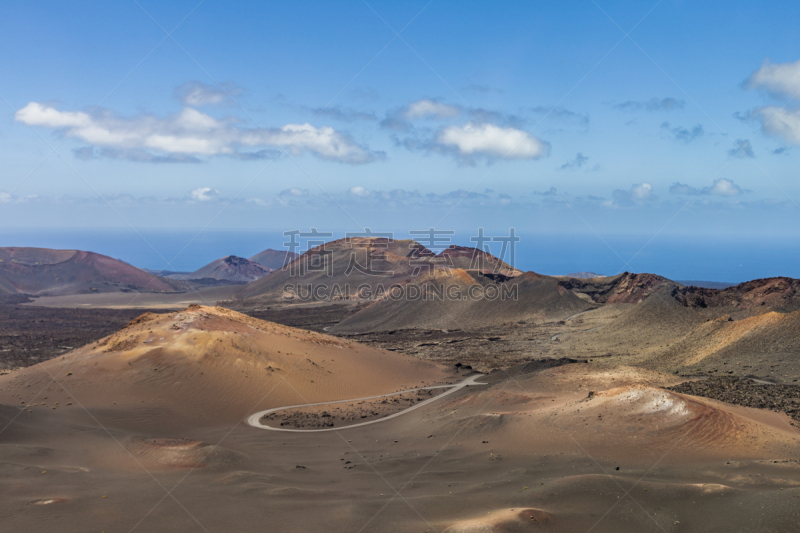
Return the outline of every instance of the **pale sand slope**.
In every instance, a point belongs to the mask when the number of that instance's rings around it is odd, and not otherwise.
[[[728,458],[732,453],[741,458],[757,458],[771,454],[788,454],[797,450],[800,434],[784,414],[734,406],[708,399],[675,393],[661,388],[682,381],[671,375],[629,367],[619,367],[615,369],[595,368],[584,363],[543,370],[535,374],[514,379],[499,393],[492,396],[491,390],[477,391],[469,400],[478,404],[486,397],[486,407],[470,424],[491,424],[508,449],[539,449],[544,453],[576,447],[573,436],[596,458],[617,456],[622,452],[627,461],[646,463],[667,454],[663,461],[686,462]]]
[[[149,412],[159,410],[179,425],[230,423],[258,410],[286,405],[355,398],[389,393],[400,390],[449,382],[456,376],[439,366],[413,357],[363,346],[324,335],[270,323],[219,307],[190,306],[186,311],[159,315],[150,313],[143,315],[118,332],[58,358],[0,377],[0,402],[20,406],[43,402],[33,396],[55,376],[59,390],[46,395],[45,406],[61,409],[79,409],[78,404],[91,409],[119,410],[145,427],[151,415],[136,415],[137,411]]]
[[[674,376],[624,367],[610,370],[579,364],[549,369],[529,375],[494,373],[498,385],[443,404],[438,415],[429,416],[437,440],[451,440],[451,462],[456,455],[470,456],[478,472],[482,464],[494,464],[494,476],[486,474],[480,487],[465,474],[448,479],[448,500],[462,503],[481,495],[485,500],[478,506],[439,503],[450,509],[451,519],[435,522],[449,532],[586,531],[599,522],[598,531],[748,531],[760,524],[761,530],[777,530],[799,524],[796,500],[800,497],[800,468],[797,461],[800,434],[784,414],[737,407],[706,399],[672,393],[659,387],[673,384]],[[634,499],[618,502],[630,488]]]

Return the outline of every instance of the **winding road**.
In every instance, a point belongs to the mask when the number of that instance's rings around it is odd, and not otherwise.
[[[402,415],[431,403],[470,385],[489,385],[485,383],[478,383],[474,381],[485,374],[477,374],[467,378],[458,384],[423,387],[395,392],[393,393],[359,398],[279,407],[258,412],[248,417],[246,422],[252,427],[274,431],[306,433],[313,432],[335,431],[360,427],[388,420]],[[382,398],[423,390],[438,389],[449,388],[449,390],[431,398],[393,414],[377,419],[361,423],[333,428],[315,429],[293,429],[269,426],[261,423],[260,419],[264,416],[272,413],[296,408],[343,403]]]

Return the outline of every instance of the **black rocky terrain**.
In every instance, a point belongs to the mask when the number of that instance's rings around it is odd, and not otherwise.
[[[795,385],[758,383],[749,378],[735,377],[710,377],[704,380],[681,383],[668,389],[676,392],[709,398],[736,405],[755,408],[766,409],[785,413],[796,421],[800,421],[800,386]]]

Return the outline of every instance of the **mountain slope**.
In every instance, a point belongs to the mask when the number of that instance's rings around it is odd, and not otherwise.
[[[600,303],[635,303],[645,299],[663,287],[673,288],[680,286],[669,279],[657,275],[645,273],[639,274],[625,272],[616,276],[597,278],[575,278],[563,279],[558,283],[567,290],[587,295],[594,301]]]
[[[288,251],[282,251],[270,249],[267,249],[249,258],[251,260],[270,270],[278,270],[298,257],[298,254]]]
[[[785,311],[792,311],[800,309],[800,280],[786,277],[778,277],[753,280],[725,288],[707,288],[695,286],[686,286],[658,275],[646,273],[637,274],[625,272],[616,276],[601,278],[584,279],[574,278],[564,279],[560,282],[563,287],[573,292],[585,294],[598,303],[635,303],[648,298],[659,291],[666,297],[674,299],[684,306],[692,308],[735,308],[751,310],[766,309],[777,309]]]
[[[562,288],[557,279],[528,272],[512,278],[498,277],[489,273],[454,269],[447,271],[437,271],[414,280],[407,285],[402,296],[390,294],[347,318],[329,331],[339,334],[349,334],[402,329],[464,329],[530,320],[539,322],[561,320],[572,315],[597,306]]]
[[[0,291],[9,294],[25,293],[34,295],[49,294],[70,294],[126,290],[173,291],[185,289],[185,284],[148,273],[121,261],[102,255],[85,251],[11,247],[0,249]]]
[[[706,373],[767,376],[782,382],[785,374],[796,367],[797,354],[800,350],[800,311],[785,313],[771,312],[735,320],[729,315],[724,315],[698,325],[678,341],[652,356],[649,364],[672,370],[689,369]]]
[[[800,309],[800,280],[786,277],[777,277],[753,280],[720,290],[692,286],[682,288],[678,297],[679,301],[688,307],[734,307],[747,309],[770,308],[791,311]]]

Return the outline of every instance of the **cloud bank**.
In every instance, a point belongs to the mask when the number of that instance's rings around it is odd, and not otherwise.
[[[317,127],[307,124],[288,124],[279,128],[259,129],[242,127],[233,119],[217,119],[188,106],[179,113],[163,118],[144,114],[129,118],[120,117],[106,111],[90,114],[80,111],[61,111],[49,105],[32,102],[15,113],[15,120],[29,125],[52,129],[64,136],[70,135],[100,150],[94,153],[104,157],[121,158],[137,161],[183,161],[201,156],[207,157],[224,155],[246,159],[264,158],[281,149],[294,155],[311,154],[322,159],[350,164],[363,164],[383,158],[384,153],[372,151],[354,142],[350,137],[327,126]]]
[[[727,197],[739,196],[745,192],[730,179],[721,178],[714,181],[710,187],[706,187],[699,189],[677,182],[670,187],[669,192],[673,194],[689,196],[706,195],[711,195]]]

